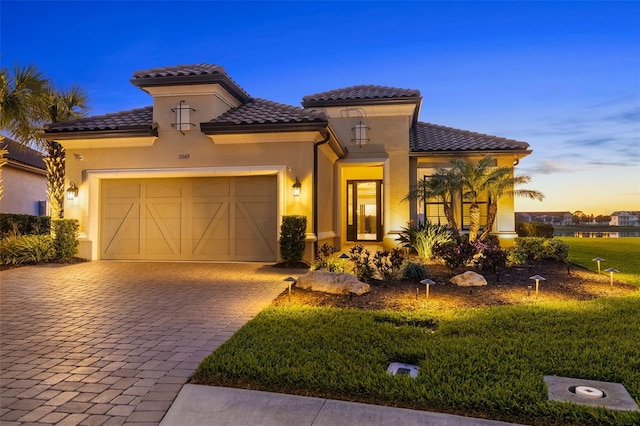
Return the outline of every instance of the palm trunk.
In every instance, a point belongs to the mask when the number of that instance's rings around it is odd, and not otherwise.
[[[487,218],[487,222],[485,227],[482,233],[479,238],[480,241],[484,240],[490,233],[492,229],[494,223],[497,216],[497,204],[490,201],[488,208]]]
[[[445,216],[447,219],[448,223],[456,237],[458,236],[458,229],[457,225],[451,204],[451,203],[444,201],[443,204],[443,208]]]
[[[473,242],[477,239],[480,225],[480,209],[478,205],[474,203],[470,208],[470,214],[469,237],[469,242]]]
[[[47,170],[47,193],[51,208],[51,219],[61,219],[64,215],[63,211],[64,199],[65,153],[64,148],[57,142],[52,141],[47,144],[47,155],[44,160]]]

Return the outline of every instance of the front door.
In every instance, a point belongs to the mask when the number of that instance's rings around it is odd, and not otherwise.
[[[347,241],[381,241],[383,233],[382,212],[381,202],[382,198],[382,181],[378,180],[359,181],[351,180],[347,182]]]

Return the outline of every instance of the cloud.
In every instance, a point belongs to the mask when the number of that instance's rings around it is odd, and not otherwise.
[[[612,137],[588,136],[583,137],[567,139],[565,143],[576,146],[597,147],[603,147],[608,145],[617,141],[617,139]]]
[[[531,174],[543,174],[545,175],[558,173],[575,172],[577,168],[572,164],[567,162],[563,162],[554,160],[544,160],[538,164],[529,167],[527,171],[531,170]]]
[[[635,108],[620,112],[607,116],[603,117],[604,120],[606,120],[624,124],[638,125],[640,122],[640,108]]]

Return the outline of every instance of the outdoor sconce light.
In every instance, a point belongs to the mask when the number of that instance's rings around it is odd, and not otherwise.
[[[292,186],[292,190],[293,196],[297,197],[300,196],[301,190],[301,183],[297,177],[295,182]]]
[[[361,148],[363,144],[366,144],[369,140],[367,132],[370,128],[364,124],[361,120],[357,125],[351,129],[354,133],[354,138],[351,140],[354,142]]]
[[[70,186],[69,187],[66,191],[68,200],[73,200],[78,196],[79,190],[75,183],[74,182],[70,182]]]
[[[181,100],[176,108],[172,108],[171,111],[175,113],[175,122],[170,125],[175,128],[179,131],[184,135],[186,134],[185,131],[190,131],[192,126],[195,127],[196,125],[190,122],[190,112],[196,110],[187,105],[185,100]]]

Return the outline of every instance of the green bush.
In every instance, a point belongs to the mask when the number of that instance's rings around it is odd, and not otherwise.
[[[551,261],[563,263],[567,263],[569,252],[569,246],[567,243],[555,238],[529,237],[519,237],[515,239],[515,245],[509,249],[508,257],[510,262],[516,264],[520,264],[532,261]]]
[[[523,222],[516,225],[516,231],[519,237],[535,237],[552,238],[554,234],[554,229],[551,225],[542,223],[534,222]]]
[[[409,226],[403,228],[398,240],[404,244],[410,244],[412,248],[416,250],[418,256],[424,259],[433,259],[433,248],[437,245],[443,245],[453,241],[453,235],[450,227],[446,225],[433,224],[427,221],[423,224],[414,225],[410,223]]]
[[[283,261],[289,263],[298,263],[302,261],[305,248],[305,233],[307,225],[307,220],[306,216],[292,215],[286,215],[288,216],[283,216],[282,221],[280,239],[280,253]]]
[[[311,270],[324,270],[330,272],[345,272],[345,264],[344,259],[337,258],[334,254],[336,252],[336,248],[326,243],[324,243],[318,250],[318,255],[314,263],[311,268]]]
[[[349,254],[351,262],[353,262],[354,273],[357,278],[361,281],[366,282],[370,281],[373,275],[374,269],[371,264],[371,259],[370,252],[361,245],[354,245],[350,250]]]
[[[11,235],[45,235],[50,233],[50,216],[37,216],[22,214],[0,213],[0,238]]]
[[[383,251],[378,251],[375,253],[372,261],[380,275],[385,280],[391,280],[395,278],[399,272],[404,259],[400,249],[393,249],[393,252]]]
[[[10,236],[6,237],[0,241],[0,263],[4,265],[34,264],[51,261],[55,258],[54,239],[49,235],[23,235],[21,236]]]
[[[427,268],[423,263],[416,261],[408,259],[403,264],[400,271],[401,278],[405,280],[416,281],[422,280],[428,277],[428,273]]]
[[[68,259],[74,256],[77,252],[79,243],[77,239],[77,235],[79,228],[79,224],[77,220],[71,219],[60,219],[52,221],[52,225],[54,236],[53,242],[55,253],[57,259]]]

